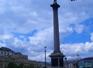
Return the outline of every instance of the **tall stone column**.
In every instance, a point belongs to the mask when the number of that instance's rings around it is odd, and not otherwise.
[[[56,52],[60,52],[59,43],[59,32],[58,19],[58,8],[61,6],[59,5],[55,2],[53,2],[55,3],[50,6],[53,8],[53,20],[54,24],[53,22],[54,26],[54,51]]]
[[[63,53],[61,53],[60,49],[59,36],[59,31],[58,18],[58,8],[60,7],[59,3],[58,5],[56,0],[54,0],[53,4],[51,6],[53,9],[53,17],[54,31],[54,52],[50,55],[51,61],[51,68],[63,68],[63,64],[64,66],[63,61],[63,57],[64,57]]]

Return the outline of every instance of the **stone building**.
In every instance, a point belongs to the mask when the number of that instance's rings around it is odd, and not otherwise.
[[[77,68],[77,60],[72,60],[68,61],[65,61],[64,66],[66,68]]]
[[[10,49],[5,47],[1,47],[0,50],[0,56],[10,55],[14,55],[16,53]]]
[[[3,47],[1,48],[0,49],[0,68],[7,68],[9,62],[13,62],[17,64],[17,65],[22,64],[24,64],[24,68],[25,68],[31,64],[35,65],[33,66],[38,66],[38,63],[36,61],[28,60],[28,56],[27,55],[23,55],[20,53],[16,53],[10,49]]]

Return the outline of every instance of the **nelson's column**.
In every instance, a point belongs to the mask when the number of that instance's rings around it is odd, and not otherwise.
[[[58,9],[60,6],[61,5],[57,4],[57,0],[54,0],[53,4],[51,6],[53,9],[53,17],[54,31],[54,52],[50,54],[52,55],[50,55],[51,61],[51,68],[63,68],[63,60],[64,56],[62,52],[61,54],[60,48],[59,35],[59,31],[58,18]]]

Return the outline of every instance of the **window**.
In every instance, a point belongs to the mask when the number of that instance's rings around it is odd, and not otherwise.
[[[4,54],[6,54],[5,52]]]
[[[3,52],[0,53],[3,54]]]
[[[9,56],[9,53],[8,54]]]
[[[93,68],[93,59],[86,59],[79,61],[78,66],[78,68]]]
[[[79,62],[78,65],[79,68],[83,68],[84,66],[84,60],[83,60]]]
[[[93,64],[91,60],[91,59],[87,59],[83,62],[85,63],[85,67],[89,68],[93,68],[92,65]],[[92,59],[92,60],[93,60],[93,59]]]

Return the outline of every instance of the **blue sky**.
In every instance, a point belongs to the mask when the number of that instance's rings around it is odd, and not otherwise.
[[[53,11],[51,7],[50,6],[53,2],[53,0],[45,0],[47,1],[41,0],[0,0],[0,47],[7,47],[17,52],[21,52],[23,54],[28,55],[29,59],[34,60],[40,61],[44,61],[44,46],[47,46],[47,61],[50,61],[49,55],[53,52]],[[58,0],[58,4],[59,3],[61,7],[59,9],[59,24],[60,42],[60,49],[64,55],[66,55],[68,59],[75,59],[79,53],[80,57],[88,57],[93,56],[93,18],[93,1],[91,0],[77,0],[72,2],[69,0]]]

